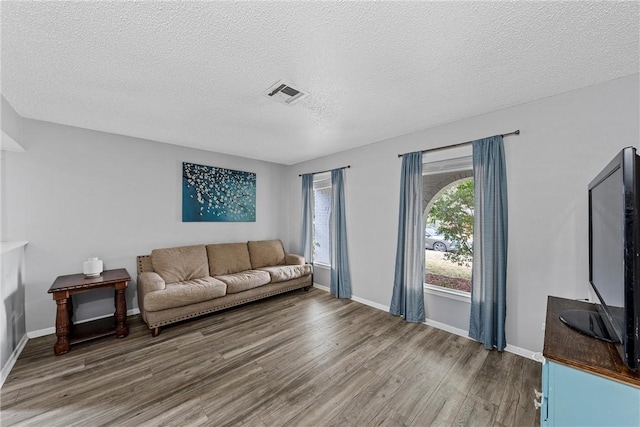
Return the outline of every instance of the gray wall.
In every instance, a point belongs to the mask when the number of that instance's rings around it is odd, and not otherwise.
[[[26,292],[27,332],[54,327],[55,305],[47,290],[57,276],[82,272],[82,262],[91,256],[99,256],[107,269],[125,267],[134,279],[127,293],[127,308],[138,307],[135,292],[135,256],[148,253],[155,248],[191,244],[221,242],[238,242],[256,239],[281,238],[285,241],[284,195],[281,189],[285,167],[275,164],[49,123],[24,119],[23,124],[25,153],[5,153],[4,175],[6,179],[4,198],[8,206],[6,213],[6,240],[29,240],[26,256],[27,273]],[[181,218],[181,169],[184,161],[257,173],[257,214],[255,223],[182,223]],[[76,313],[76,319],[81,320],[113,313],[112,294],[107,291],[82,294]]]
[[[25,272],[24,255],[24,246],[8,245],[0,243],[0,249],[2,253],[0,260],[0,270],[2,275],[0,283],[0,366],[2,370],[2,381],[7,373],[8,364],[19,344],[26,336],[25,296],[24,281]],[[4,97],[0,95],[0,125],[3,134],[3,140],[0,148],[5,148],[8,142],[4,140],[5,134],[12,138],[11,148],[15,149],[14,143],[20,145],[22,141],[22,119]],[[0,241],[7,241],[5,218],[7,210],[6,193],[5,160],[5,152],[0,150]]]
[[[83,259],[99,255],[107,268],[126,267],[135,278],[135,256],[159,247],[208,242],[226,242],[281,237],[290,251],[298,250],[300,223],[300,174],[352,164],[345,177],[349,247],[354,296],[386,307],[390,303],[395,259],[400,161],[397,154],[520,129],[523,134],[506,139],[510,217],[508,280],[507,342],[534,351],[542,350],[542,330],[547,294],[579,299],[589,296],[587,277],[587,213],[586,184],[623,146],[637,146],[640,138],[638,74],[580,90],[399,137],[290,167],[31,120],[23,120],[23,142],[26,153],[3,152],[3,240],[30,240],[27,251],[26,296],[27,332],[54,326],[55,306],[47,290],[56,276],[80,271]],[[257,223],[181,223],[181,163],[185,161],[257,172],[258,206]],[[81,319],[113,313],[110,295],[98,295],[80,303],[77,317]],[[433,320],[457,327],[459,301],[440,299],[439,311],[457,318]],[[134,281],[127,295],[128,308],[137,307]]]
[[[329,169],[350,164],[345,181],[346,209],[353,295],[387,307],[390,303],[394,272],[399,192],[400,161],[396,154],[461,142],[520,129],[521,135],[506,138],[505,147],[507,164],[509,208],[508,299],[506,332],[508,344],[533,351],[541,351],[543,342],[543,325],[547,295],[575,298],[589,298],[588,280],[587,215],[587,184],[622,147],[640,145],[638,74],[628,77],[383,141],[357,149],[291,166],[286,173],[289,190],[290,249],[297,249],[300,224],[300,180],[297,174]],[[439,310],[450,316],[469,316],[459,301],[447,300],[448,309]],[[433,319],[457,327],[451,319]]]
[[[12,107],[1,94],[0,97],[0,127],[5,134],[12,138],[15,143],[22,144],[22,118]],[[6,241],[7,230],[5,224],[5,217],[7,208],[7,204],[5,199],[6,189],[5,168],[4,151],[0,151],[0,241]],[[6,143],[3,138],[0,148],[4,147]]]

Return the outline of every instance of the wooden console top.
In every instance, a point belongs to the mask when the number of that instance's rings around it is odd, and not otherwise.
[[[548,296],[543,356],[547,359],[572,367],[597,374],[604,377],[620,381],[640,388],[640,371],[634,373],[624,365],[614,345],[585,335],[576,331],[563,323],[560,319],[560,313],[565,310],[572,309],[596,311],[595,305],[587,302],[571,300],[557,297]]]

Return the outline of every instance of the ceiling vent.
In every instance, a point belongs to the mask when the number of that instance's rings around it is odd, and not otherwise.
[[[278,81],[263,93],[264,96],[285,105],[292,105],[310,95],[305,91],[282,81]]]

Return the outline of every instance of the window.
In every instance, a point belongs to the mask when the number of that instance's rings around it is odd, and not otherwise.
[[[314,263],[330,265],[330,226],[331,204],[331,176],[327,173],[315,175],[313,184],[314,194],[314,209],[313,232],[313,249]]]
[[[425,229],[425,284],[441,288],[445,288],[456,293],[471,293],[471,283],[473,232],[473,209],[474,195],[472,161],[470,156],[423,164],[423,182]]]

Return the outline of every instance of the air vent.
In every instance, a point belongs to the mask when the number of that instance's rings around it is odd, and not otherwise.
[[[307,92],[282,81],[278,81],[263,93],[264,96],[285,105],[291,105],[308,96]]]

